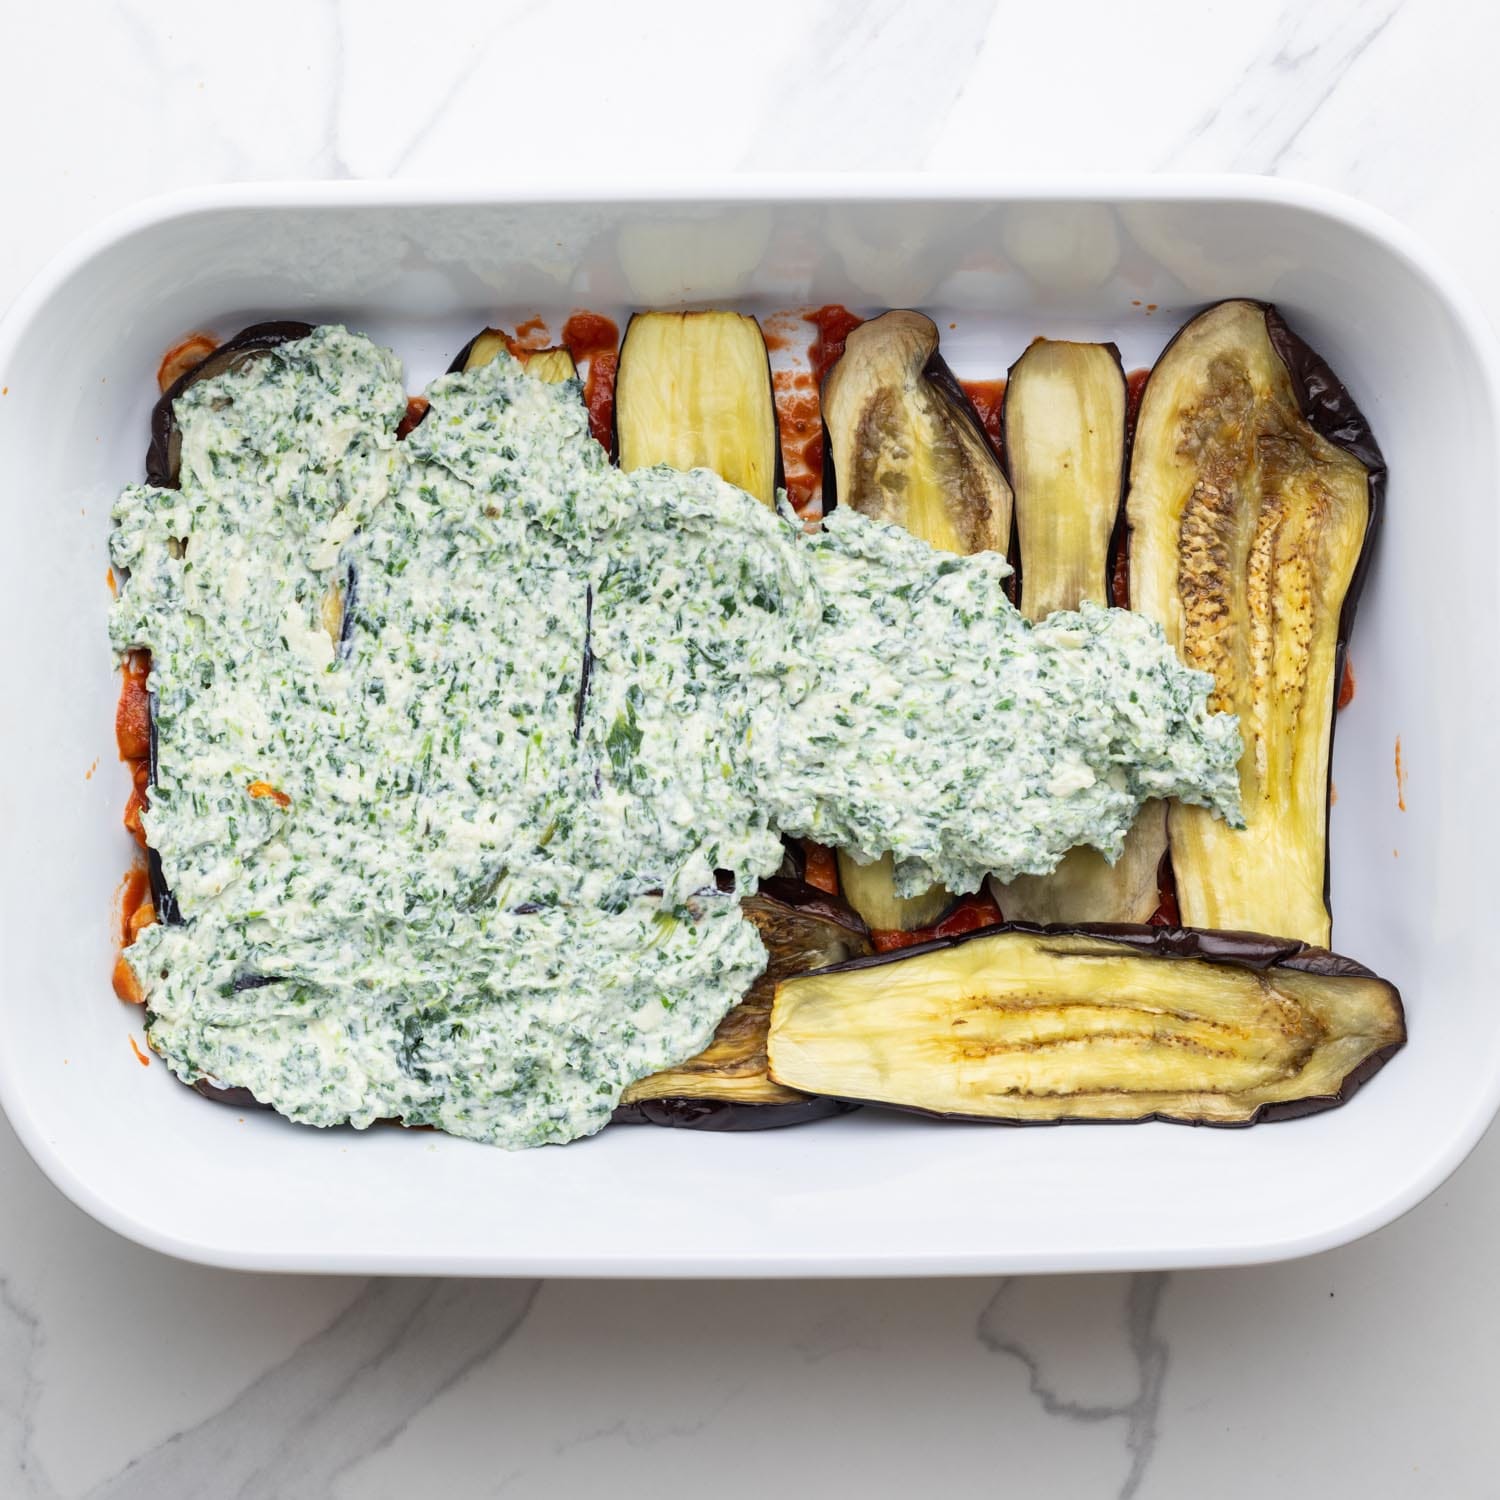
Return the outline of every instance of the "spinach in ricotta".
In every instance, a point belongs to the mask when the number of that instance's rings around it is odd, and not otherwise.
[[[428,418],[402,443],[394,435],[406,403],[397,359],[365,339],[330,326],[187,391],[175,407],[183,437],[180,488],[129,487],[116,505],[112,560],[127,577],[111,619],[115,651],[149,650],[158,764],[145,825],[183,920],[146,929],[127,955],[147,997],[149,1041],[181,1077],[241,1085],[291,1118],[318,1125],[396,1118],[511,1147],[568,1140],[602,1127],[626,1083],[694,1055],[762,968],[765,954],[737,899],[779,863],[781,833],[810,835],[872,857],[892,849],[905,888],[1049,870],[1075,842],[1116,853],[1142,799],[1175,794],[1237,819],[1237,724],[1205,708],[1209,678],[1182,667],[1155,627],[1125,611],[1086,608],[1030,627],[1003,597],[1004,559],[939,553],[894,527],[838,512],[816,537],[705,471],[617,471],[589,436],[577,385],[536,382],[508,357],[433,384]]]

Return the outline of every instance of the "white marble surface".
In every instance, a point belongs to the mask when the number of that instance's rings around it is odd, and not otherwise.
[[[259,1278],[180,1265],[117,1239],[63,1202],[0,1124],[0,1496],[325,1497],[715,1493],[731,1500],[800,1486],[819,1494],[1254,1497],[1284,1489],[1376,1497],[1500,1495],[1493,1408],[1499,1382],[1500,1139],[1493,1134],[1450,1182],[1407,1219],[1358,1245],[1309,1261],[1258,1270],[1023,1281],[736,1285],[410,1282]],[[1499,16],[1474,0],[1137,0],[1132,4],[773,0],[750,11],[692,0],[324,3],[271,0],[243,7],[140,2],[0,6],[0,105],[7,132],[0,303],[76,231],[142,194],[224,178],[390,175],[485,181],[598,166],[588,142],[605,124],[612,159],[659,169],[1227,169],[1282,173],[1359,193],[1420,230],[1500,310],[1492,273],[1500,166]]]

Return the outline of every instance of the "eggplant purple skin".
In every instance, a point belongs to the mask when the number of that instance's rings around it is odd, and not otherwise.
[[[1004,933],[1069,936],[1111,940],[1154,955],[1171,958],[1193,958],[1261,970],[1279,967],[1332,977],[1381,978],[1370,969],[1350,958],[1295,940],[1239,931],[1158,927],[1145,924],[1103,923],[1075,925],[1014,922],[1001,924],[883,954],[854,959],[816,972],[826,974],[874,967]],[[1180,1117],[1153,1114],[1130,1120],[1009,1120],[934,1111],[882,1101],[852,1099],[845,1101],[927,1118],[1016,1128],[1145,1124],[1151,1122],[1230,1130],[1317,1114],[1344,1104],[1406,1044],[1405,1008],[1397,989],[1391,986],[1402,1024],[1402,1039],[1377,1051],[1345,1076],[1337,1093],[1264,1105],[1244,1121],[1184,1120]]]
[[[207,1079],[199,1079],[191,1085],[192,1089],[206,1099],[218,1103],[249,1109],[270,1110],[270,1106],[259,1101],[249,1089],[237,1086],[221,1086],[210,1083]]]
[[[1364,542],[1341,610],[1335,682],[1341,684],[1356,607],[1370,566],[1384,512],[1387,466],[1373,431],[1353,397],[1324,359],[1291,330],[1274,304],[1258,304],[1264,307],[1268,337],[1287,369],[1304,418],[1326,441],[1352,455],[1367,470],[1370,511]]]
[[[219,347],[202,362],[185,373],[163,393],[153,409],[150,422],[151,436],[145,462],[148,483],[161,488],[177,487],[179,460],[174,403],[192,385],[239,367],[248,360],[263,352],[309,336],[314,330],[312,325],[298,321],[271,321],[248,326]]]
[[[804,1100],[780,1104],[752,1104],[697,1098],[670,1098],[638,1101],[618,1106],[611,1119],[612,1125],[647,1125],[720,1133],[746,1133],[797,1126],[851,1112],[860,1108],[859,1103],[820,1096],[810,1096]]]
[[[759,881],[758,893],[783,905],[844,927],[854,935],[868,937],[868,926],[851,906],[840,897],[808,883],[803,878],[778,874]]]
[[[1266,1105],[1244,1122],[1189,1121],[1153,1114],[1129,1121],[1058,1120],[1054,1121],[1009,1121],[928,1111],[913,1106],[820,1096],[782,1105],[756,1105],[691,1098],[665,1098],[618,1106],[612,1124],[651,1125],[721,1133],[738,1133],[794,1126],[840,1115],[866,1106],[934,1119],[1018,1128],[1144,1124],[1151,1122],[1230,1130],[1313,1115],[1344,1104],[1405,1045],[1404,1039],[1376,1052],[1346,1076],[1336,1094]],[[1280,966],[1323,976],[1379,977],[1359,962],[1304,943],[1251,933],[1104,923],[1077,926],[1006,923],[888,953],[850,960],[816,972],[846,972],[898,962],[910,957],[1009,932],[1079,936],[1111,940],[1160,957],[1193,958],[1262,970]],[[247,1088],[219,1086],[200,1079],[191,1086],[204,1098],[242,1108],[267,1109]],[[762,885],[797,886],[815,895],[808,906],[830,903],[826,911],[841,920],[840,907],[858,924],[858,917],[838,899],[801,883],[777,878]],[[1405,1011],[1398,992],[1395,1000],[1405,1025]]]
[[[807,1100],[778,1105],[752,1105],[702,1099],[676,1098],[642,1101],[616,1108],[611,1124],[665,1126],[708,1132],[741,1133],[793,1126],[854,1111],[860,1106],[845,1101],[811,1096]],[[220,1086],[201,1078],[191,1085],[194,1091],[210,1101],[244,1109],[270,1110],[248,1089],[236,1086]]]
[[[463,373],[466,363],[474,345],[487,329],[482,329],[463,345],[447,368],[445,374],[456,374]]]

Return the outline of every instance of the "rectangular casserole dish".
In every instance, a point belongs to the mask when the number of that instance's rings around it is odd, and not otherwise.
[[[1268,1261],[1332,1247],[1389,1222],[1435,1188],[1476,1142],[1500,1102],[1500,1009],[1488,960],[1500,804],[1489,768],[1497,724],[1497,356],[1481,314],[1398,226],[1355,203],[1291,184],[1240,178],[1083,180],[1050,185],[841,178],[624,189],[475,192],[385,184],[260,185],[183,194],[130,211],[73,247],[12,307],[0,333],[0,466],[8,543],[0,563],[13,753],[0,798],[9,856],[2,876],[0,1101],[26,1146],[61,1190],[105,1224],[140,1242],[192,1260],[251,1269],[372,1273],[669,1276],[931,1274],[1123,1269]],[[865,1113],[800,1129],[740,1136],[616,1128],[587,1143],[514,1155],[429,1133],[317,1131],[207,1103],[131,1051],[141,1018],[111,995],[112,894],[132,856],[119,816],[129,787],[111,737],[115,682],[105,635],[108,510],[122,484],[139,477],[156,362],[169,344],[201,327],[223,335],[264,316],[345,322],[395,346],[417,391],[482,323],[650,306],[735,305],[753,313],[840,301],[856,309],[919,305],[944,328],[944,351],[960,375],[1000,376],[1034,335],[1115,339],[1128,369],[1146,365],[1189,313],[1233,294],[1273,300],[1346,381],[1374,427],[1390,464],[1389,508],[1351,650],[1359,689],[1336,734],[1332,828],[1334,945],[1399,984],[1412,1039],[1403,1054],[1343,1110],[1242,1132],[1162,1126],[1006,1130]],[[1397,736],[1408,780],[1398,804]]]

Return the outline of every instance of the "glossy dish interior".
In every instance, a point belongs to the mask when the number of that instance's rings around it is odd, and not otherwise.
[[[1360,213],[1244,188],[1217,196],[936,201],[526,204],[249,201],[143,216],[132,231],[107,236],[16,309],[6,328],[0,432],[12,521],[29,539],[6,563],[12,638],[50,640],[54,654],[26,662],[23,700],[50,750],[4,812],[21,846],[46,852],[8,873],[4,1003],[11,1048],[0,1069],[5,1106],[43,1166],[89,1211],[147,1243],[207,1261],[284,1269],[697,1274],[1065,1269],[1262,1259],[1338,1242],[1391,1216],[1438,1182],[1494,1111],[1500,1032],[1471,934],[1485,930],[1476,852],[1496,830],[1478,753],[1496,719],[1493,600],[1495,439],[1490,351],[1442,284]],[[638,305],[730,305],[755,313],[840,301],[857,310],[916,304],[940,321],[945,355],[961,378],[1000,377],[1033,335],[1115,341],[1128,370],[1149,364],[1173,330],[1208,300],[1238,294],[1271,297],[1344,378],[1380,433],[1392,473],[1388,521],[1362,608],[1353,660],[1359,691],[1340,721],[1334,764],[1333,942],[1402,986],[1413,1028],[1403,1063],[1338,1113],[1247,1136],[1143,1126],[1133,1130],[997,1132],[860,1116],[729,1142],[658,1131],[609,1132],[585,1149],[512,1157],[429,1135],[317,1133],[204,1105],[129,1048],[137,1015],[111,1008],[111,888],[130,860],[117,809],[129,787],[114,757],[103,624],[108,503],[137,461],[160,351],[199,327],[225,335],[261,316],[344,320],[395,346],[417,391],[479,326],[543,315],[555,329],[579,305],[617,318]],[[1438,590],[1453,617],[1452,646],[1433,661],[1395,601]],[[1453,528],[1422,528],[1400,504],[1411,475],[1455,510]],[[1409,777],[1399,809],[1395,743]]]

